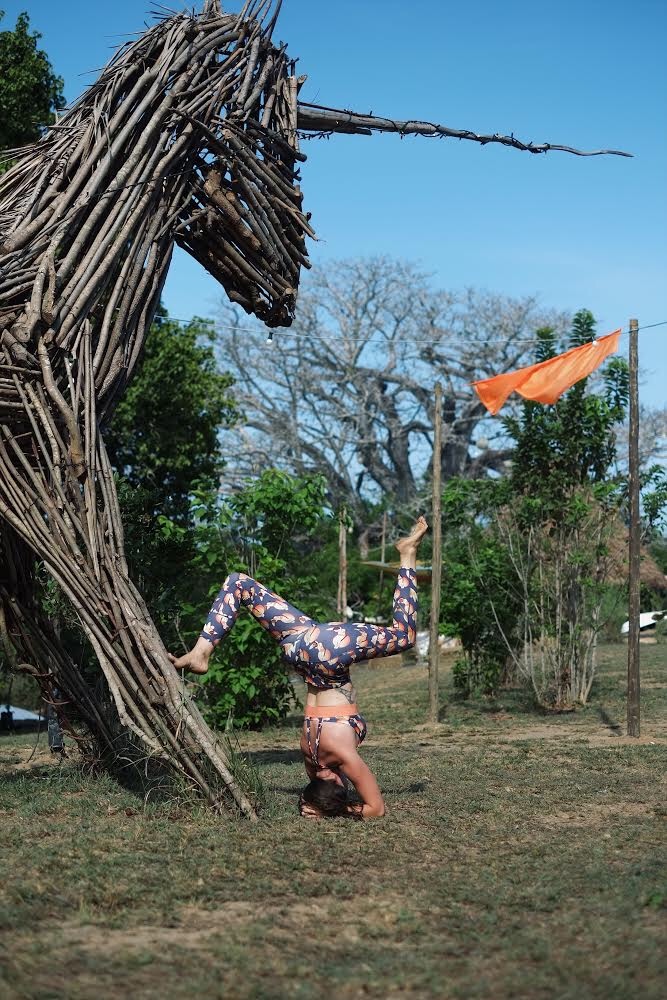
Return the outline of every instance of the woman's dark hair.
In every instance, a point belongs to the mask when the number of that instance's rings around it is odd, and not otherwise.
[[[319,778],[314,778],[304,788],[302,794],[302,800],[318,809],[323,815],[331,817],[350,817],[346,788],[333,780],[326,780]]]

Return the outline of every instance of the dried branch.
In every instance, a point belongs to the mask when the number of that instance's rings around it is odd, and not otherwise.
[[[466,130],[455,129],[438,124],[415,120],[401,121],[369,114],[365,115],[343,109],[334,109],[305,102],[299,102],[297,120],[300,133],[314,133],[321,136],[334,133],[371,134],[375,132],[394,132],[402,135],[419,135],[427,137],[454,138],[474,141],[484,145],[491,143],[500,144],[531,153],[545,153],[551,151],[563,151],[579,156],[613,155],[632,157],[631,153],[609,149],[585,151],[561,144],[523,142],[512,135],[508,136],[499,134],[485,135]]]

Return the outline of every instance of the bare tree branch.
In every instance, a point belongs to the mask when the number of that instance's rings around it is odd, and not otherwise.
[[[246,422],[241,447],[237,431],[225,435],[231,460],[225,477],[235,481],[246,472],[257,472],[268,464],[278,464],[295,472],[318,471],[327,476],[334,501],[346,505],[359,524],[365,523],[365,503],[385,496],[401,507],[413,506],[429,472],[431,456],[433,386],[438,379],[443,385],[443,479],[458,475],[478,476],[502,469],[509,453],[498,421],[491,420],[469,385],[473,380],[510,369],[529,358],[536,329],[548,325],[564,331],[566,316],[541,311],[533,298],[517,300],[470,289],[459,295],[432,289],[426,276],[408,263],[381,258],[338,262],[312,274],[302,293],[293,326],[269,346],[262,331],[255,335],[227,309],[220,323],[219,355],[236,380],[235,391]]]

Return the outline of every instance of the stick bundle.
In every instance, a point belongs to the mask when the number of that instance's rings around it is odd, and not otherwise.
[[[19,603],[16,594],[31,594],[33,557],[38,554],[73,605],[103,669],[120,721],[151,753],[172,763],[218,805],[225,789],[248,816],[254,808],[232,778],[226,758],[175,675],[141,597],[128,576],[115,484],[100,431],[132,376],[161,294],[175,242],[179,243],[223,284],[231,298],[272,326],[291,323],[301,265],[306,265],[305,234],[311,231],[301,209],[296,126],[298,81],[284,49],[270,43],[269,3],[247,4],[243,15],[222,15],[216,2],[208,2],[199,17],[179,13],[159,22],[137,41],[122,47],[94,84],[36,146],[13,153],[15,164],[0,180],[0,542],[5,567],[0,573],[0,629],[20,660],[79,704],[102,743],[111,739],[106,722],[46,623],[37,621],[29,597]]]

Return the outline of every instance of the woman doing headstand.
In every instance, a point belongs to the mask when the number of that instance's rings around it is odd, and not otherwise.
[[[307,682],[307,694],[301,744],[305,767],[311,781],[302,792],[300,806],[302,814],[309,817],[340,816],[363,819],[385,815],[385,805],[375,775],[358,754],[358,747],[367,734],[366,722],[358,712],[349,670],[353,663],[406,650],[414,645],[416,637],[417,588],[415,568],[417,548],[428,527],[424,518],[420,517],[409,535],[395,544],[402,559],[393,600],[393,621],[390,627],[361,623],[317,623],[261,584],[243,573],[233,573],[225,581],[215,600],[200,636],[192,650],[179,658],[169,656],[176,668],[204,675],[214,648],[231,629],[243,604],[259,623],[280,645],[284,658]],[[346,787],[350,780],[362,800],[360,804],[348,804]]]

